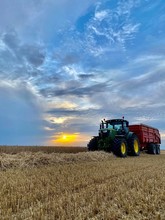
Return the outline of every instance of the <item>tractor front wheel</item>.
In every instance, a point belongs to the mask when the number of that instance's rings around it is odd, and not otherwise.
[[[89,142],[87,146],[89,152],[90,151],[94,151],[98,150],[98,142],[99,138],[97,137],[93,137]]]
[[[113,150],[112,148],[113,153],[117,156],[121,157],[125,158],[123,157],[127,157],[127,144],[126,140],[122,138],[122,139],[115,138],[114,141],[113,146]]]

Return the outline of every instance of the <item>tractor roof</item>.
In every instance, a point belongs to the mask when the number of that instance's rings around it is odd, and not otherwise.
[[[128,121],[123,119],[112,119],[110,120],[106,120],[105,122],[109,123],[113,122],[111,123],[115,122],[113,123],[118,122],[127,122],[128,124]]]

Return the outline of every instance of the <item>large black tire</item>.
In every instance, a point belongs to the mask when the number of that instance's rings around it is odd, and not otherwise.
[[[158,144],[156,144],[156,154],[159,155],[160,153],[160,145]]]
[[[155,155],[156,153],[156,144],[152,143],[150,143],[148,147],[148,153],[151,154]]]
[[[132,134],[128,140],[129,154],[129,155],[134,156],[139,156],[140,154],[140,143],[138,137],[134,134]]]
[[[127,157],[127,149],[128,149],[126,140],[123,138],[119,139],[121,138],[115,138],[114,140],[112,152],[117,156],[120,157]]]
[[[87,146],[89,152],[90,151],[94,151],[98,150],[98,143],[99,137],[93,137],[89,142]]]

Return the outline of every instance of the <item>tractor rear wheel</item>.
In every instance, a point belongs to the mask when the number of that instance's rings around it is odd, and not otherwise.
[[[122,138],[123,139],[115,138],[114,140],[112,152],[117,156],[125,158],[123,157],[127,157],[127,144],[126,140]]]
[[[156,154],[159,155],[160,153],[160,145],[157,144],[156,147]]]
[[[140,145],[138,137],[134,134],[128,139],[128,141],[129,151],[130,155],[135,156],[139,156],[140,154]]]
[[[152,143],[150,143],[148,147],[148,153],[150,154],[154,154],[155,156],[156,152],[156,145]]]
[[[98,142],[99,138],[97,137],[93,137],[89,142],[87,146],[89,152],[90,151],[94,151],[98,150]]]

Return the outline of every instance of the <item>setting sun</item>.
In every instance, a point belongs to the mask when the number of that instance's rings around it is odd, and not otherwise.
[[[75,143],[78,139],[79,134],[77,133],[71,134],[59,133],[59,134],[54,137],[53,136],[53,140],[52,142],[58,145],[70,145]]]
[[[66,134],[65,136],[64,134],[62,137],[63,140],[66,140],[67,138]]]
[[[80,136],[80,133],[67,133],[62,132],[58,133],[51,137],[53,138],[51,139],[49,144],[51,145],[58,146],[86,146],[86,144],[90,138],[91,137],[87,135],[83,135],[81,134]]]

